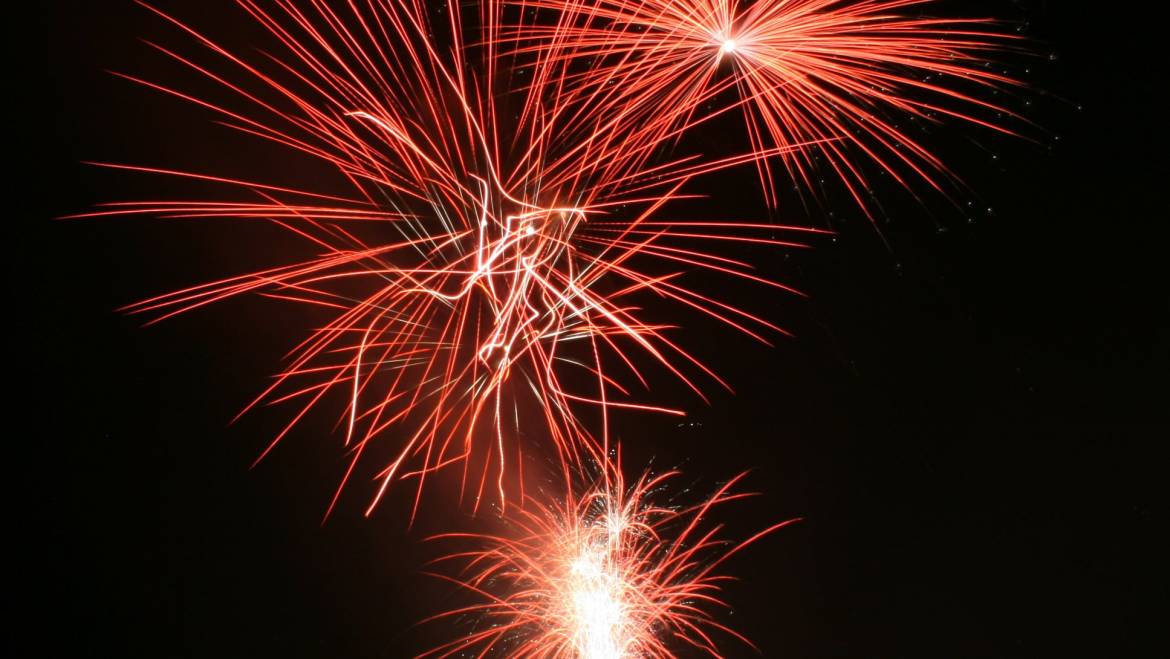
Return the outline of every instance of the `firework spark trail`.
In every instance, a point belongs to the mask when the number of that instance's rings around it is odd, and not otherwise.
[[[570,493],[554,503],[535,501],[507,515],[511,526],[507,535],[445,534],[432,538],[469,547],[441,557],[435,564],[455,566],[456,577],[445,571],[431,574],[468,590],[478,603],[440,614],[429,620],[471,616],[479,628],[420,656],[439,659],[471,652],[481,657],[497,651],[513,657],[597,659],[670,658],[682,647],[694,648],[719,658],[718,636],[726,635],[751,645],[747,639],[718,621],[715,612],[728,606],[719,598],[723,584],[731,578],[718,572],[725,561],[757,540],[797,520],[776,524],[740,542],[722,539],[722,526],[710,524],[706,518],[715,506],[753,495],[733,492],[742,475],[732,479],[699,505],[680,509],[659,505],[677,472],[642,476],[628,488],[621,476],[618,460],[605,466],[603,477],[577,497]]]
[[[158,320],[249,292],[320,308],[333,316],[290,352],[288,366],[252,404],[295,404],[291,419],[261,457],[334,393],[349,399],[337,422],[343,428],[350,462],[330,509],[377,439],[396,441],[369,511],[395,480],[417,479],[416,509],[428,477],[441,468],[462,467],[463,495],[478,507],[486,494],[502,502],[522,487],[523,475],[506,476],[521,464],[520,434],[547,437],[565,468],[584,459],[605,459],[610,408],[679,413],[641,401],[633,388],[648,384],[643,370],[655,363],[701,395],[701,377],[723,383],[707,366],[669,338],[667,326],[639,320],[638,296],[657,297],[717,319],[761,341],[782,329],[760,316],[687,288],[684,273],[700,269],[791,291],[754,273],[751,265],[717,252],[725,242],[800,248],[801,242],[775,238],[779,232],[815,233],[807,229],[746,222],[672,222],[662,211],[693,177],[754,160],[756,152],[712,161],[686,157],[650,163],[672,137],[669,129],[636,139],[583,97],[566,93],[564,75],[534,76],[522,95],[506,93],[515,68],[497,50],[504,11],[499,2],[481,2],[477,16],[456,0],[439,5],[418,0],[370,0],[335,8],[330,3],[240,0],[236,3],[280,45],[274,52],[244,57],[177,19],[144,4],[199,48],[195,55],[147,42],[182,69],[221,90],[214,99],[187,93],[176,86],[119,74],[134,82],[204,108],[229,127],[333,168],[340,183],[323,182],[313,189],[181,170],[110,164],[106,166],[222,187],[219,198],[117,202],[77,217],[146,215],[176,218],[231,218],[275,223],[314,245],[319,256],[162,295],[127,307]],[[601,437],[592,436],[578,419],[587,412],[601,415]],[[520,416],[540,419],[521,428]]]
[[[910,190],[916,181],[947,195],[946,183],[959,183],[943,161],[902,126],[906,121],[929,125],[952,119],[1009,134],[1002,118],[1021,119],[1006,108],[982,98],[1020,83],[987,67],[987,57],[1010,48],[1015,37],[996,31],[994,21],[982,19],[944,19],[907,16],[931,0],[570,0],[510,0],[526,8],[553,12],[558,17],[549,24],[520,24],[503,34],[503,50],[527,55],[546,68],[562,71],[562,85],[594,106],[608,106],[634,125],[644,125],[629,138],[656,143],[737,106],[745,116],[747,133],[760,158],[756,160],[767,202],[775,208],[778,202],[769,149],[811,143],[818,148],[780,149],[779,158],[803,195],[818,190],[816,171],[820,158],[871,218],[874,208],[866,160]],[[732,90],[738,100],[728,103],[719,100]]]

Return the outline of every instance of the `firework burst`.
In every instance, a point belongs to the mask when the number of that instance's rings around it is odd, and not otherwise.
[[[531,75],[522,92],[509,93],[522,69],[497,51],[503,8],[498,2],[483,2],[468,16],[463,2],[354,2],[336,10],[329,3],[238,0],[238,5],[276,42],[276,50],[246,57],[175,18],[150,7],[198,48],[193,55],[150,44],[186,72],[220,90],[209,98],[136,77],[122,77],[204,108],[232,129],[333,169],[336,181],[308,189],[204,173],[127,165],[106,166],[214,184],[225,192],[211,199],[116,202],[82,217],[144,215],[193,219],[220,218],[272,222],[309,242],[319,256],[154,297],[127,308],[162,319],[247,292],[320,308],[331,316],[290,353],[288,365],[253,404],[293,404],[292,419],[264,453],[281,441],[305,416],[339,393],[348,401],[337,418],[350,457],[338,494],[371,452],[383,456],[371,509],[395,480],[417,479],[416,507],[428,476],[448,466],[463,469],[463,496],[478,505],[488,494],[502,502],[522,488],[521,435],[545,438],[565,465],[605,455],[608,409],[631,408],[679,414],[640,400],[630,386],[644,386],[647,363],[663,368],[701,395],[701,378],[721,382],[709,368],[667,337],[668,326],[639,319],[637,298],[649,295],[715,318],[760,340],[781,328],[759,316],[686,287],[685,272],[702,269],[790,291],[753,273],[750,264],[718,253],[711,246],[737,242],[785,247],[803,246],[778,234],[810,230],[764,224],[671,221],[663,210],[696,175],[751,161],[756,153],[709,162],[691,157],[649,163],[670,137],[632,139],[616,118],[564,91],[565,77]],[[595,438],[578,419],[585,413],[600,415],[601,435]],[[393,450],[369,450],[380,439]]]
[[[738,106],[742,109],[768,204],[778,202],[770,155],[776,154],[802,194],[819,190],[817,166],[830,170],[868,214],[874,209],[867,161],[908,189],[919,182],[946,194],[944,183],[957,181],[942,161],[906,126],[955,120],[1006,133],[1002,118],[1018,116],[985,98],[1018,82],[988,67],[988,57],[1010,48],[1014,38],[999,31],[991,20],[926,18],[907,14],[930,4],[929,0],[661,0],[516,0],[517,4],[553,12],[558,17],[548,25],[521,25],[509,34],[511,49],[534,57],[541,67],[563,70],[575,92],[647,126],[637,136],[655,142]],[[722,102],[726,92],[735,94],[733,102]],[[569,62],[589,62],[575,71]]]
[[[435,617],[471,616],[479,629],[422,656],[442,658],[471,651],[482,657],[494,651],[517,657],[604,659],[675,657],[680,648],[696,648],[714,657],[721,656],[718,636],[725,635],[750,645],[747,639],[718,621],[716,612],[727,605],[719,598],[723,584],[731,578],[719,573],[722,563],[752,543],[797,519],[777,524],[743,541],[731,542],[720,537],[722,527],[706,520],[713,507],[751,495],[732,491],[743,475],[725,484],[703,503],[686,509],[657,505],[677,472],[646,474],[627,487],[616,466],[606,466],[605,475],[578,497],[570,495],[553,504],[537,501],[508,515],[512,527],[506,535],[446,534],[436,538],[474,546],[443,557],[437,563],[463,565],[458,577],[435,574],[470,591],[480,602]]]

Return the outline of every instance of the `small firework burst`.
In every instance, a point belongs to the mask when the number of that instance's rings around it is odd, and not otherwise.
[[[712,656],[720,657],[720,635],[750,644],[743,636],[717,620],[717,610],[728,606],[720,599],[722,585],[731,578],[718,572],[724,561],[760,538],[797,520],[776,524],[742,541],[732,542],[721,537],[722,525],[712,524],[707,515],[713,507],[751,495],[732,491],[743,475],[732,479],[699,505],[681,508],[658,505],[678,473],[645,474],[628,487],[616,466],[608,466],[605,476],[578,496],[570,495],[553,504],[534,501],[506,517],[512,528],[504,535],[445,534],[437,538],[471,544],[472,548],[445,556],[436,562],[462,564],[458,577],[438,574],[472,592],[480,602],[435,617],[472,616],[478,629],[425,654],[433,658],[475,651],[480,657],[497,650],[513,657],[604,659],[675,657],[679,647],[696,648]]]

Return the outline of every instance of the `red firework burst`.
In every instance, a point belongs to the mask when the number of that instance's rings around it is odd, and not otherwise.
[[[460,616],[473,616],[478,629],[421,656],[442,658],[474,651],[478,657],[499,651],[511,657],[618,659],[625,657],[670,658],[681,648],[696,648],[713,657],[721,657],[718,636],[729,636],[751,645],[747,639],[718,621],[715,612],[727,605],[719,598],[723,584],[731,578],[718,573],[723,562],[760,538],[798,520],[779,523],[737,543],[720,538],[722,528],[705,520],[715,506],[752,495],[732,491],[743,475],[731,480],[700,505],[680,509],[656,504],[677,472],[644,475],[627,488],[617,467],[608,466],[604,477],[577,497],[571,494],[554,504],[537,501],[508,515],[512,527],[507,535],[446,534],[435,538],[473,546],[446,556],[436,562],[463,565],[458,577],[435,574],[468,590],[482,602],[438,615],[431,620]]]
[[[589,61],[589,65],[568,75],[566,85],[595,105],[608,105],[634,123],[646,122],[640,136],[654,142],[738,105],[742,108],[768,203],[775,207],[777,200],[768,154],[776,151],[802,193],[818,189],[814,173],[820,160],[842,181],[855,201],[868,213],[872,211],[871,186],[863,163],[869,161],[908,189],[916,180],[945,193],[944,181],[955,180],[944,163],[903,125],[914,123],[929,125],[952,119],[1007,133],[1000,118],[1017,115],[979,95],[1019,84],[989,67],[987,58],[1010,47],[1014,37],[995,31],[993,21],[982,19],[944,19],[907,16],[931,0],[516,0],[518,5],[554,11],[558,18],[549,26],[521,24],[509,34],[511,49],[534,56],[540,67],[567,70],[570,62]],[[723,92],[733,88],[739,100],[719,107]]]
[[[565,78],[534,75],[521,94],[507,93],[519,73],[497,51],[503,8],[486,1],[469,17],[462,3],[371,0],[334,9],[330,3],[238,0],[238,5],[280,45],[275,52],[245,58],[180,21],[152,8],[202,49],[194,56],[152,44],[158,51],[222,91],[212,100],[155,82],[123,76],[206,109],[231,128],[334,168],[343,187],[311,190],[201,173],[122,165],[109,166],[214,183],[234,192],[217,199],[120,202],[83,216],[125,215],[261,220],[275,223],[316,246],[318,257],[180,290],[129,306],[129,310],[165,318],[237,295],[253,292],[325,309],[332,318],[291,351],[289,364],[254,403],[294,403],[292,419],[264,454],[333,392],[343,392],[349,402],[338,416],[351,458],[338,495],[376,439],[393,445],[370,510],[393,481],[417,478],[416,507],[428,475],[447,466],[462,466],[464,494],[477,505],[493,489],[502,503],[524,480],[505,476],[521,462],[520,432],[547,438],[564,465],[606,456],[606,411],[620,407],[679,413],[640,402],[623,380],[645,383],[642,362],[659,364],[699,393],[697,376],[719,378],[666,335],[667,326],[639,319],[635,299],[646,293],[713,317],[757,338],[781,329],[759,316],[687,288],[683,273],[700,268],[788,290],[751,272],[751,265],[702,247],[703,241],[731,241],[787,247],[800,244],[773,237],[779,232],[810,230],[764,224],[680,222],[661,217],[663,207],[697,174],[750,161],[756,153],[709,162],[686,158],[647,165],[670,134],[633,139],[621,121],[564,89]],[[577,419],[585,409],[600,410],[602,437],[594,438]]]

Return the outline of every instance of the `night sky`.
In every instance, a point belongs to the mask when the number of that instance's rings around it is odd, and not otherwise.
[[[739,284],[723,294],[767,312],[797,335],[768,348],[687,316],[680,337],[736,387],[735,393],[712,391],[710,405],[664,386],[655,392],[689,411],[688,423],[640,414],[614,420],[629,466],[679,466],[699,493],[746,468],[757,499],[721,512],[740,536],[790,516],[804,518],[731,561],[730,623],[756,642],[765,657],[1154,657],[1154,604],[1168,604],[1154,537],[1167,523],[1161,446],[1167,438],[1168,294],[1164,105],[1154,102],[1166,77],[1153,21],[1117,4],[1034,0],[942,3],[939,11],[996,16],[1023,26],[1033,55],[1007,55],[1001,65],[1029,86],[1004,102],[1037,124],[1015,123],[1024,140],[953,125],[926,139],[972,190],[918,201],[888,185],[877,230],[838,191],[806,209],[792,196],[777,218],[837,230],[806,251],[741,250],[765,272],[810,294],[806,301]],[[95,170],[82,160],[174,165],[203,171],[219,166],[284,167],[279,158],[242,151],[251,143],[213,124],[206,113],[110,77],[105,68],[161,78],[171,71],[139,38],[187,44],[130,0],[48,3],[8,22],[23,45],[7,66],[21,81],[9,87],[7,133],[17,143],[7,216],[6,300],[17,372],[8,377],[10,534],[14,642],[40,648],[23,656],[406,658],[451,636],[444,624],[414,625],[454,601],[454,590],[419,572],[438,549],[422,542],[427,533],[482,525],[439,495],[426,504],[416,528],[406,529],[407,487],[365,520],[366,489],[351,491],[327,523],[321,518],[345,463],[327,414],[307,423],[257,468],[249,465],[287,418],[280,408],[229,421],[263,386],[311,322],[293,306],[255,298],[235,300],[147,328],[115,309],[147,296],[267,264],[286,239],[274,230],[217,221],[54,221],[103,201],[183,195],[174,182]],[[688,211],[766,220],[749,171],[710,178],[700,186],[713,196]],[[159,2],[200,25],[243,19],[220,3]],[[216,34],[245,43],[252,28],[226,22]],[[727,644],[728,657],[757,657],[749,648]],[[697,141],[725,139],[718,125]]]

